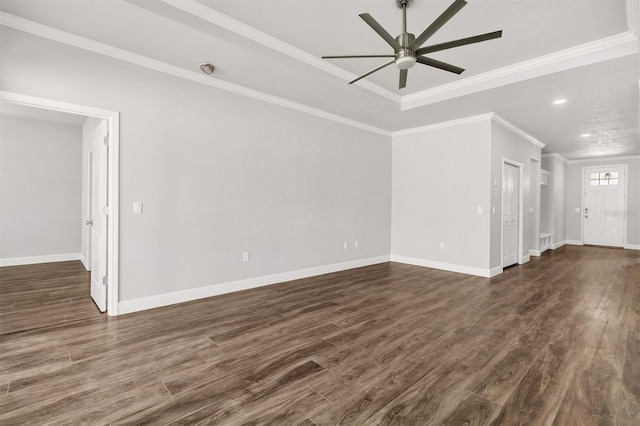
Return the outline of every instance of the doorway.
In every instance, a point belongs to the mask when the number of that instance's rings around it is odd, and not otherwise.
[[[100,139],[99,148],[102,155],[99,159],[94,148],[93,159],[93,170],[92,174],[94,181],[99,178],[101,182],[93,182],[93,188],[101,187],[99,194],[94,191],[93,198],[99,197],[101,204],[98,210],[102,220],[99,225],[101,234],[105,237],[99,242],[99,248],[93,244],[91,257],[96,257],[100,269],[96,284],[100,284],[96,302],[101,311],[106,311],[108,315],[113,316],[118,315],[118,302],[119,282],[118,277],[119,261],[118,252],[119,210],[118,206],[119,194],[119,113],[117,112],[10,92],[0,91],[0,100],[7,102],[30,107],[45,109],[92,117],[101,122],[106,136]],[[92,297],[94,296],[92,287]]]
[[[520,226],[520,166],[505,161],[503,162],[502,185],[502,263],[503,268],[519,263],[519,249],[521,237]]]
[[[583,215],[582,219],[583,229],[583,244],[617,247],[624,247],[625,233],[626,187],[627,165],[583,167]]]

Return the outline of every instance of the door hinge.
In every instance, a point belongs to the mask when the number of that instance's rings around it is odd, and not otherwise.
[[[104,208],[103,206],[102,213],[105,215],[109,215],[109,206],[105,206]]]
[[[102,284],[103,286],[107,286],[108,282],[108,278],[107,276],[103,276],[102,280]]]
[[[109,142],[109,135],[107,134],[103,139],[104,145],[108,146]]]

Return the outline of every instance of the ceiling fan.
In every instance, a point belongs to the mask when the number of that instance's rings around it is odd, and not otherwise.
[[[394,39],[368,12],[358,15],[394,49],[394,54],[372,55],[323,56],[322,59],[363,58],[395,58],[348,83],[351,84],[380,70],[394,63],[400,71],[399,84],[400,89],[406,87],[408,69],[414,66],[416,62],[460,75],[465,69],[456,66],[423,56],[425,54],[461,46],[485,41],[502,37],[502,30],[442,43],[421,47],[425,42],[468,3],[464,0],[456,0],[429,26],[416,38],[413,33],[408,33],[406,29],[406,9],[412,0],[396,0],[397,6],[403,10],[403,32]]]

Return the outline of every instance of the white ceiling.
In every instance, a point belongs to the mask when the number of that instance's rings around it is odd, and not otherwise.
[[[640,154],[638,93],[639,67],[637,40],[627,30],[637,22],[637,16],[627,16],[627,8],[637,15],[637,0],[472,0],[426,44],[436,43],[502,29],[503,38],[432,54],[434,58],[467,68],[461,76],[417,64],[410,72],[406,89],[398,90],[398,71],[391,66],[352,86],[345,83],[382,63],[387,59],[348,59],[323,61],[320,55],[388,54],[391,49],[357,14],[368,12],[394,35],[400,32],[401,12],[392,0],[198,0],[3,0],[0,7],[4,12],[196,72],[201,62],[211,62],[217,67],[212,79],[233,83],[377,127],[393,131],[494,111],[546,144],[545,152],[557,152],[570,159]],[[408,30],[417,35],[454,0],[414,0],[408,10]],[[634,41],[619,48],[597,49],[624,33]],[[535,66],[545,55],[555,55],[562,59],[561,65]],[[497,68],[515,70],[522,61],[530,61],[524,71],[495,77]],[[458,91],[460,86],[478,79],[492,83],[487,86],[471,85],[467,93]],[[561,97],[569,100],[563,105],[551,105],[551,101]],[[409,98],[423,100],[410,106]],[[591,133],[590,138],[580,138],[582,133]],[[586,43],[590,48],[575,48]],[[429,97],[436,92],[440,98]],[[596,55],[583,54],[588,50]]]

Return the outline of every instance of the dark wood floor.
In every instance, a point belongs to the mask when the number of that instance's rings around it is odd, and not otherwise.
[[[29,279],[28,270],[1,269],[0,294],[4,335],[0,336],[0,424],[221,424],[334,425],[338,424],[463,425],[640,425],[640,252],[592,247],[568,247],[556,250],[490,280],[394,263],[383,264],[112,318],[94,315],[75,317],[54,304],[45,305],[39,292],[27,284],[22,295],[17,284],[40,280],[46,268],[38,265]],[[68,276],[70,288],[87,277],[77,266],[78,276]],[[58,293],[49,287],[51,299]]]

